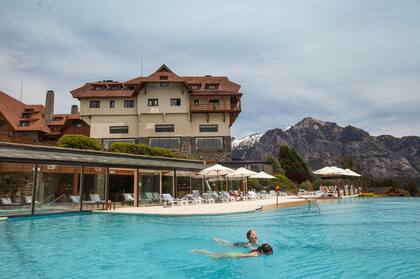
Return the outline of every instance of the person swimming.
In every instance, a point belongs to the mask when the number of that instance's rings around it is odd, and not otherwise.
[[[248,242],[236,242],[232,243],[229,241],[222,239],[217,238],[213,238],[213,239],[218,245],[234,247],[239,247],[250,248],[250,249],[258,247],[258,236],[256,231],[254,230],[249,230],[246,235]]]
[[[190,252],[197,253],[202,253],[214,258],[238,258],[253,257],[257,257],[263,255],[271,255],[273,254],[273,250],[271,246],[267,243],[264,243],[256,249],[249,251],[251,252],[245,253],[238,253],[234,252],[222,253],[216,253],[205,250],[193,250]]]

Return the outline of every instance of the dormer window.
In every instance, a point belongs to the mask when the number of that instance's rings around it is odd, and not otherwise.
[[[24,109],[25,112],[32,112],[35,110],[31,108],[28,109]]]
[[[53,121],[56,121],[63,120],[63,117],[55,117],[54,116]]]
[[[24,127],[29,126],[29,121],[20,121],[20,126]]]
[[[194,90],[200,90],[201,86],[201,84],[191,84],[191,89]]]
[[[136,87],[136,85],[126,85],[126,89],[129,90],[134,90]]]
[[[121,88],[121,86],[119,85],[112,85],[110,89],[113,90],[120,90]]]
[[[105,89],[106,87],[102,85],[100,86],[95,86],[95,90],[98,91],[106,90]]]
[[[162,80],[168,80],[168,76],[160,76],[159,79]]]
[[[209,83],[205,85],[205,88],[209,90],[217,90],[218,88],[218,84],[216,83]]]
[[[22,118],[31,118],[32,114],[33,113],[29,113],[25,112],[23,113],[22,114]]]

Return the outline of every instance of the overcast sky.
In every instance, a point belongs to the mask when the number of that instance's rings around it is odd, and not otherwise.
[[[420,135],[420,1],[325,0],[313,1],[214,1],[58,1],[44,0],[30,1],[2,0],[0,8],[0,90],[19,98],[21,83],[23,79],[23,103],[44,103],[45,93],[49,88],[56,92],[56,113],[69,113],[71,104],[77,103],[68,92],[87,82],[105,79],[124,81],[140,75],[140,57],[144,56],[144,74],[149,74],[165,63],[178,75],[225,75],[243,87],[242,112],[232,128],[232,135],[238,137],[253,132],[263,132],[269,129],[287,127],[307,116],[362,128],[374,135],[391,134],[395,136]]]

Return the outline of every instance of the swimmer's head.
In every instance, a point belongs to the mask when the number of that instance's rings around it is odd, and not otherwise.
[[[273,254],[273,250],[271,246],[267,243],[265,243],[263,244],[257,248],[257,250],[258,252],[266,255],[270,255]]]
[[[250,243],[256,243],[258,240],[258,236],[255,230],[249,230],[247,233],[247,238]]]

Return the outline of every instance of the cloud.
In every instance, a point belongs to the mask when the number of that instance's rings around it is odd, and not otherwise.
[[[67,112],[75,101],[68,92],[86,82],[104,79],[127,80],[140,74],[140,56],[144,57],[144,73],[148,74],[164,62],[180,75],[228,75],[230,79],[242,85],[243,97],[243,111],[231,129],[234,136],[241,136],[252,131],[262,132],[275,127],[287,127],[308,116],[345,125],[351,124],[365,129],[373,134],[420,135],[419,113],[420,97],[420,37],[418,11],[420,4],[416,1],[405,1],[404,4],[379,1],[324,1],[320,2],[296,1],[88,1],[29,1],[19,2],[5,0],[0,7],[0,36],[5,39],[0,42],[0,89],[15,96],[19,95],[21,80],[24,80],[24,102],[44,103],[45,90],[53,89],[57,92],[56,111]]]

